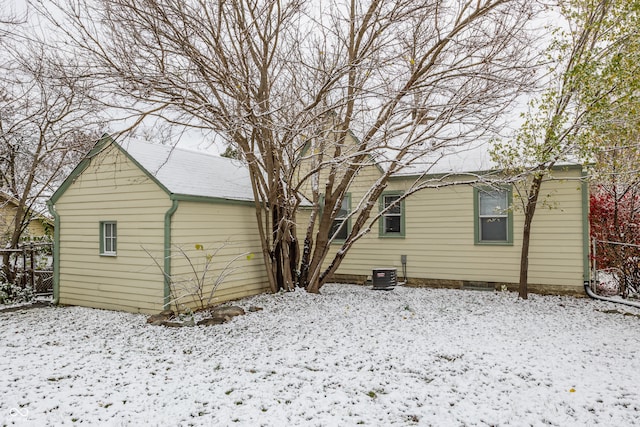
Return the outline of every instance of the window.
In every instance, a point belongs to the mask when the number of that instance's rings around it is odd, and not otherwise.
[[[343,199],[341,207],[332,224],[329,234],[329,238],[335,235],[334,240],[346,240],[347,236],[349,232],[349,225],[348,216],[350,209],[351,199],[350,194],[346,194]]]
[[[507,189],[485,188],[480,188],[474,190],[475,196],[475,207],[476,225],[475,230],[477,244],[513,244],[512,216],[510,208],[511,202],[511,191]]]
[[[100,254],[103,255],[112,256],[116,255],[117,243],[117,225],[115,221],[104,221],[100,223]]]
[[[379,235],[382,237],[404,237],[405,233],[404,216],[404,200],[400,200],[402,194],[396,193],[391,194],[382,194],[380,202],[380,210],[384,212],[380,220],[380,226]]]

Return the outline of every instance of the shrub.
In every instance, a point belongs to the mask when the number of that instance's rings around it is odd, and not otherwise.
[[[215,300],[214,295],[219,287],[229,276],[241,267],[233,265],[242,258],[248,261],[253,260],[254,254],[250,252],[246,252],[233,256],[222,257],[220,252],[231,244],[227,241],[215,248],[208,249],[201,244],[195,244],[192,250],[188,251],[177,245],[173,247],[174,257],[182,257],[188,266],[189,272],[182,275],[168,275],[159,261],[152,256],[149,251],[143,248],[170,282],[171,302],[175,307],[178,313],[191,313],[190,306],[197,310],[202,310],[211,306]]]
[[[625,297],[629,292],[638,291],[640,283],[640,195],[634,191],[619,192],[599,186],[593,192],[590,198],[590,218],[591,236],[596,242],[595,256],[593,260],[599,270],[607,269],[613,271],[619,282],[621,292]]]
[[[33,290],[27,286],[25,287],[10,283],[6,282],[0,282],[0,304],[12,304],[28,302],[33,301],[35,297]]]

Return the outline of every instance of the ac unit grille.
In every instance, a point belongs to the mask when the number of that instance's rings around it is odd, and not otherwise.
[[[397,283],[397,269],[393,268],[381,268],[379,269],[373,269],[372,276],[372,281],[373,289],[378,290],[389,290],[394,288]]]

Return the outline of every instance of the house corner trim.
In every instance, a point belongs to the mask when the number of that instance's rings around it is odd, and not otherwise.
[[[60,215],[56,212],[55,207],[52,201],[48,199],[47,203],[47,207],[49,211],[54,218],[54,233],[53,256],[53,299],[52,303],[56,306],[59,302],[59,289],[60,267]]]
[[[163,309],[165,310],[170,309],[171,303],[171,226],[172,218],[178,207],[179,201],[171,197],[172,205],[165,214],[164,221],[164,260],[163,265],[164,287]]]

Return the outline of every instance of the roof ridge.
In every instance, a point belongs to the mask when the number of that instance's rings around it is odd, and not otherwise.
[[[122,137],[124,138],[114,139],[114,140],[119,146],[126,150],[126,143],[131,142],[160,148],[164,148],[171,152],[176,150],[188,153],[196,154],[200,155],[224,160],[225,161],[235,161],[244,164],[244,162],[240,159],[235,159],[212,153],[201,150],[191,149],[183,147],[177,145],[177,143],[173,145],[167,144],[156,143],[141,139],[133,137]]]

